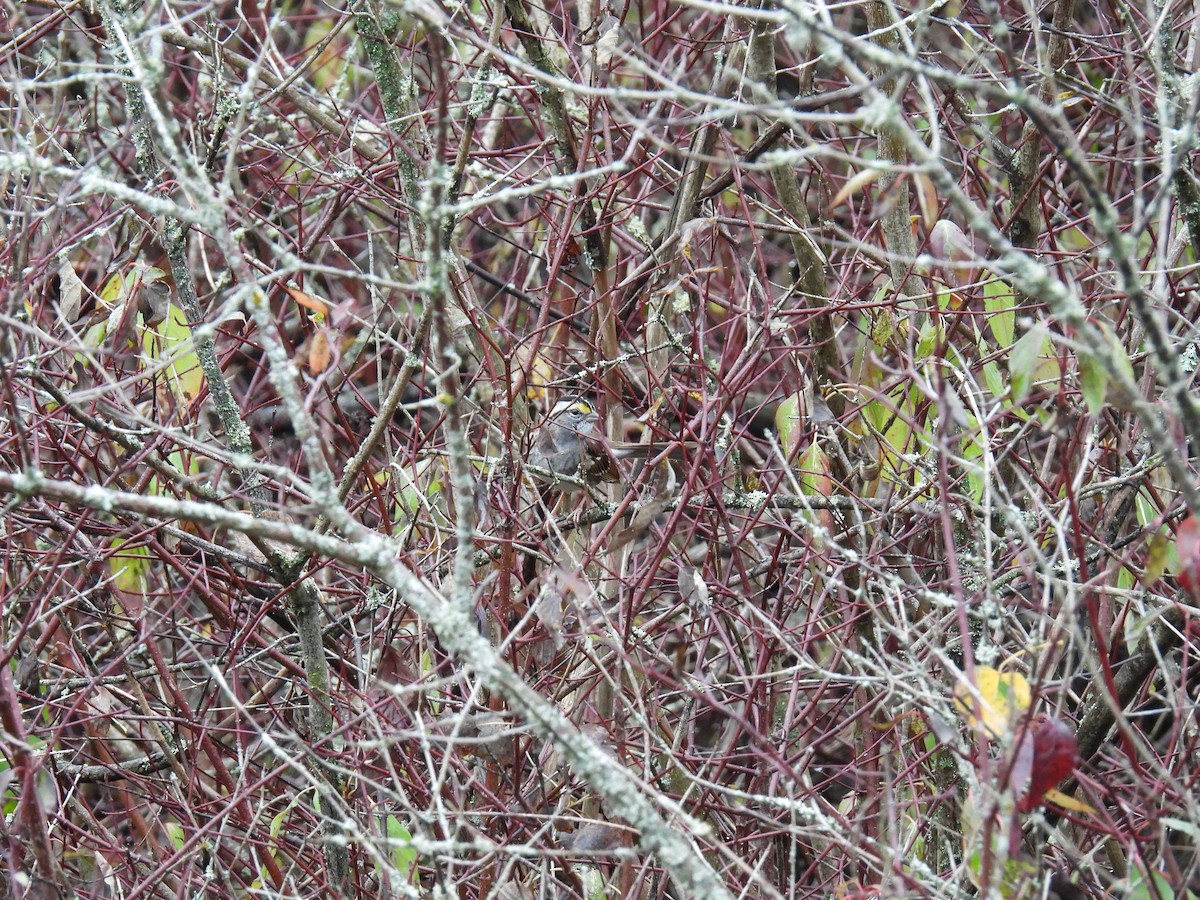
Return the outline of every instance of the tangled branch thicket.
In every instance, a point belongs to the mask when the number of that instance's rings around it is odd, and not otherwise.
[[[1200,415],[1193,392],[1200,197],[1195,175],[1200,23],[1190,2],[779,2],[354,3],[64,0],[3,6],[0,307],[0,616],[0,835],[11,897],[289,896],[626,897],[1194,897],[1200,893],[1197,605]],[[603,416],[581,445],[599,459],[552,474],[529,465],[535,442],[557,434],[553,409],[579,396]]]

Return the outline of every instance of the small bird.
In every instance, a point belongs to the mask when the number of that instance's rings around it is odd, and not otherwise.
[[[579,397],[569,397],[558,402],[542,425],[536,430],[527,463],[533,476],[543,483],[551,484],[565,492],[577,490],[587,485],[621,480],[616,460],[620,458],[635,458],[643,463],[668,450],[695,449],[695,442],[670,442],[632,443],[609,441],[598,428],[599,415],[592,403]]]
[[[527,463],[533,476],[541,482],[551,484],[565,492],[577,490],[589,483],[618,480],[615,463],[606,451],[603,438],[597,428],[599,416],[594,406],[584,399],[573,397],[559,401],[544,422],[535,432]]]

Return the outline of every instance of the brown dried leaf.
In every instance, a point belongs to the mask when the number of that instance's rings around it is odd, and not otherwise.
[[[850,178],[837,193],[829,205],[829,211],[834,210],[849,198],[877,180],[884,174],[881,169],[871,168],[858,173]]]

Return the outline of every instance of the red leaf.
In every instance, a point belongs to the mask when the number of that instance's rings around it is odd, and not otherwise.
[[[1175,544],[1180,566],[1177,578],[1180,585],[1194,598],[1200,594],[1200,520],[1193,516],[1189,516],[1180,524],[1176,533]]]
[[[1045,794],[1054,788],[1072,773],[1079,761],[1075,732],[1066,724],[1045,714],[1034,717],[1022,745],[1032,740],[1033,757],[1028,789],[1024,792],[1018,792],[1018,810],[1027,813],[1039,806]]]

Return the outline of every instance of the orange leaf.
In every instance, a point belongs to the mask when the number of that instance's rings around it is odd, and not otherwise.
[[[284,286],[287,292],[297,304],[318,314],[323,316],[328,314],[333,305],[324,300],[313,296],[298,289]]]
[[[330,364],[332,355],[328,339],[324,331],[316,331],[309,342],[307,365],[311,374],[317,375],[327,370]]]

